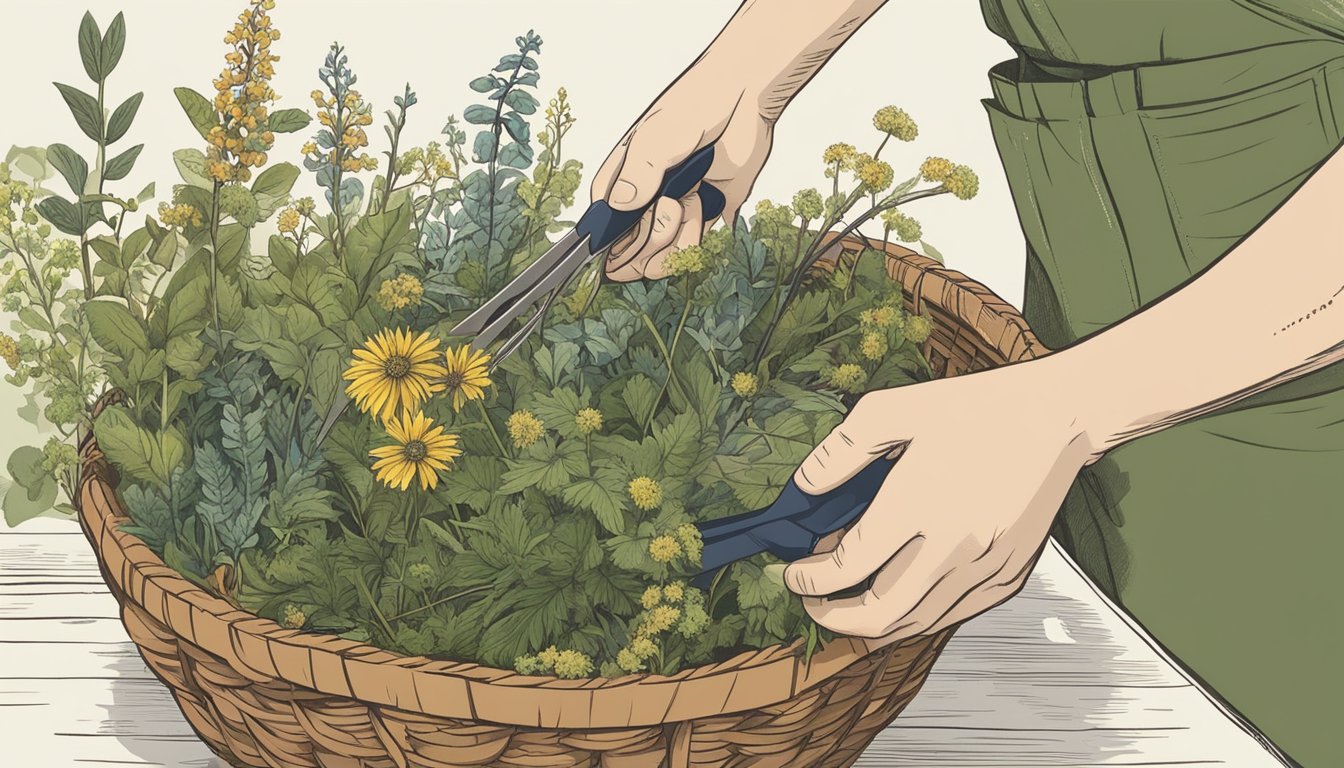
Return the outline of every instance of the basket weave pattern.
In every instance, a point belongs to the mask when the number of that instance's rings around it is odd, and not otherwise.
[[[665,676],[649,675],[577,680],[531,677],[472,664],[403,656],[337,637],[296,631],[238,610],[170,569],[137,538],[118,529],[128,516],[115,495],[116,475],[90,436],[80,446],[83,464],[77,501],[81,526],[94,548],[104,578],[121,606],[123,623],[150,669],[169,687],[195,732],[228,763],[251,768],[455,768],[462,766],[637,768],[732,766],[847,767],[914,697],[953,629],[872,650],[862,640],[836,639],[805,663],[796,644],[745,653],[727,661]],[[905,248],[890,246],[887,272],[903,286],[907,308],[929,316],[935,327],[923,350],[938,375],[951,375],[1033,357],[1045,352],[1017,312],[982,286]],[[835,257],[858,252],[859,242],[847,240],[830,250]]]

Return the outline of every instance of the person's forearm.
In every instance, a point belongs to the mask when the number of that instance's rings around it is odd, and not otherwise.
[[[864,22],[885,4],[885,0],[746,0],[698,63],[723,72],[722,76],[736,79],[758,98],[762,116],[775,120],[801,89]]]
[[[1179,290],[1112,328],[1042,360],[1056,368],[1058,385],[1076,391],[1080,423],[1093,447],[1103,451],[1138,437],[1210,412],[1235,401],[1344,359],[1344,221],[1338,205],[1344,197],[1344,153],[1337,152],[1273,215],[1229,253]]]

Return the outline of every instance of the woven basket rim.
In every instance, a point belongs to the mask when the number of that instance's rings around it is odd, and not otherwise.
[[[574,680],[529,676],[471,663],[402,656],[370,645],[329,635],[284,628],[273,621],[237,609],[173,571],[137,537],[118,528],[128,517],[113,490],[116,475],[89,433],[79,445],[83,463],[76,500],[80,523],[96,552],[101,570],[120,600],[131,600],[184,639],[219,657],[260,684],[278,679],[314,691],[432,716],[542,728],[611,728],[652,726],[757,709],[779,703],[830,678],[875,650],[858,638],[837,638],[818,649],[808,663],[798,651],[800,642],[745,652],[724,662],[687,669],[670,676],[648,674]],[[951,310],[976,337],[1010,361],[1035,357],[1042,349],[1016,311],[982,285],[904,247],[888,245],[888,270],[918,305],[921,300]],[[840,243],[846,253],[860,252],[866,243],[853,237]],[[934,641],[938,638],[915,637],[901,645]]]

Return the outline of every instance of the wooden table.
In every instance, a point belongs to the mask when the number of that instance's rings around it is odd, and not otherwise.
[[[1062,553],[1050,547],[1021,595],[964,626],[950,643],[914,704],[878,738],[859,763],[861,767],[1079,766],[1280,765],[1097,592]],[[116,604],[101,581],[90,548],[74,523],[39,519],[14,530],[0,526],[0,732],[10,764],[30,768],[133,765],[226,768],[191,732],[164,687],[149,672],[121,627]]]

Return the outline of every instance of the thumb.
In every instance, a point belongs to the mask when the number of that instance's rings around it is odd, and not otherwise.
[[[856,404],[847,417],[838,425],[813,449],[794,474],[794,480],[802,491],[814,495],[824,493],[839,487],[879,457],[890,455],[904,445],[905,439],[895,436],[890,413],[893,405],[886,399],[879,407],[874,397],[875,393],[866,396]]]
[[[667,170],[683,161],[698,148],[693,141],[685,140],[675,128],[675,122],[656,113],[647,118],[632,134],[619,169],[607,195],[607,202],[617,210],[635,210],[647,206],[657,194]]]

